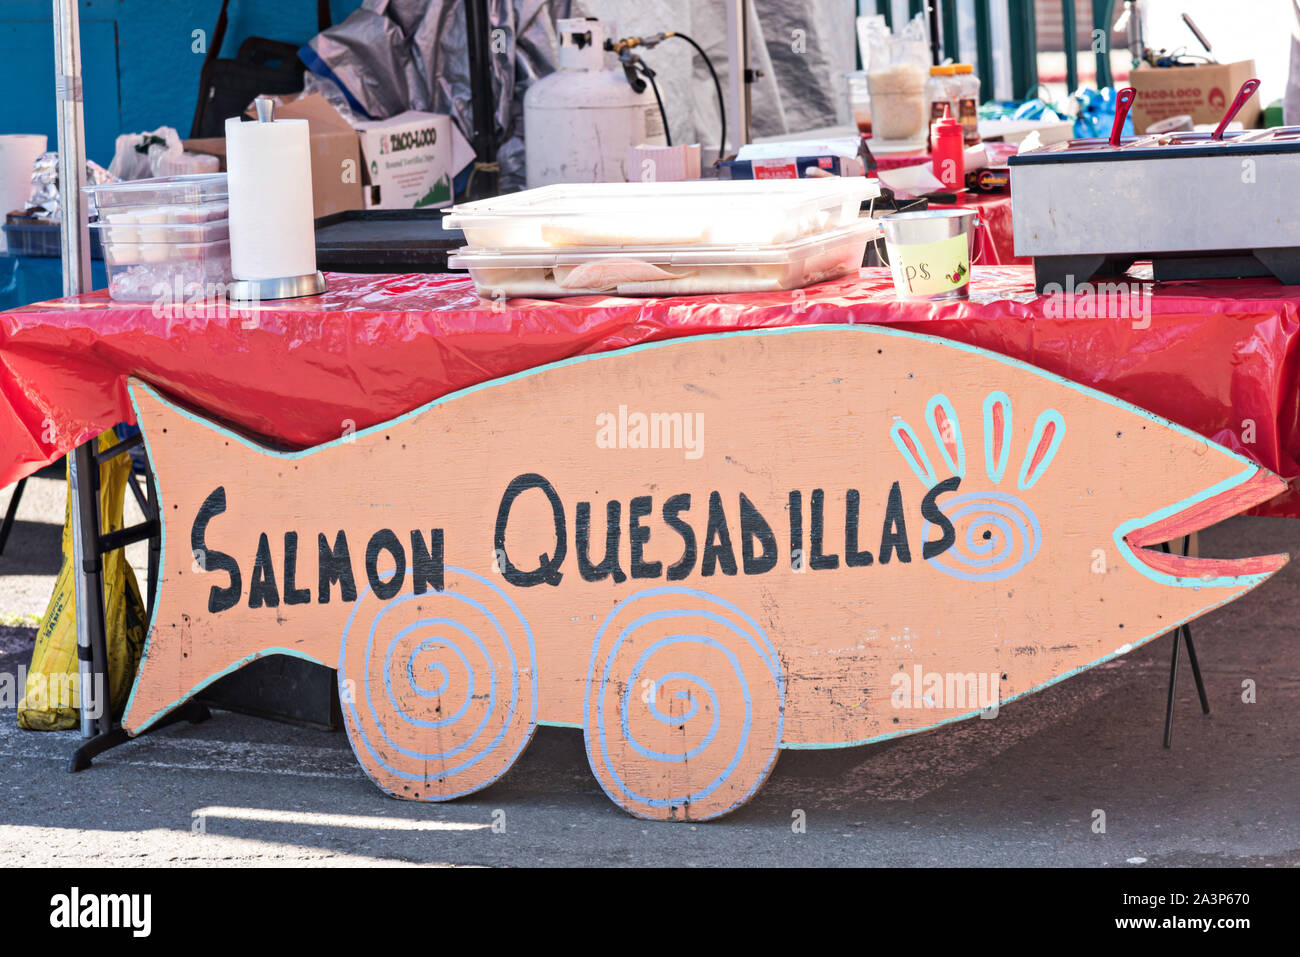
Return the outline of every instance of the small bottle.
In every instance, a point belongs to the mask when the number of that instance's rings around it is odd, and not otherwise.
[[[956,114],[963,127],[964,141],[967,146],[981,142],[978,126],[978,109],[980,94],[980,79],[975,75],[973,64],[958,64],[954,66],[957,105]]]
[[[930,66],[926,91],[927,105],[927,152],[933,152],[933,142],[928,133],[931,125],[943,117],[945,107],[951,107],[952,115],[958,116],[957,86],[952,65]]]
[[[935,177],[941,181],[945,187],[953,192],[962,192],[965,187],[964,149],[962,125],[957,119],[953,118],[946,103],[943,116],[931,125],[931,139],[933,143],[932,167]]]

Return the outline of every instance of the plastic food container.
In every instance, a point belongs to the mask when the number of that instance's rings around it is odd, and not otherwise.
[[[477,250],[546,251],[561,248],[648,246],[678,247],[693,246],[731,247],[781,243],[850,225],[858,218],[862,202],[878,194],[878,183],[863,177],[827,177],[793,180],[705,181],[653,183],[557,184],[453,207],[445,213],[445,226],[463,230],[469,245]]]
[[[210,204],[226,202],[228,196],[227,175],[222,173],[162,177],[83,187],[83,191],[88,198],[91,212],[98,212],[102,218],[125,208],[154,207],[206,207]]]
[[[653,246],[529,252],[497,252],[465,248],[448,258],[450,267],[468,269],[480,296],[553,298],[582,295],[667,296],[791,290],[856,272],[861,264],[867,241],[876,228],[870,219],[822,235],[784,243],[741,246],[714,250],[697,246]]]
[[[194,298],[224,295],[224,285],[233,281],[230,262],[228,185],[225,173],[168,176],[84,187],[91,213],[98,215],[98,221],[90,224],[102,242],[109,279],[109,295],[116,300],[138,302],[185,302]]]
[[[109,294],[114,300],[182,305],[199,297],[206,299],[224,297],[224,285],[232,282],[229,241],[223,240],[218,242],[190,244],[122,244],[115,255],[105,252],[105,260],[109,281]]]
[[[924,142],[926,129],[928,69],[909,63],[896,63],[868,72],[868,79],[874,134],[878,139],[918,145]]]
[[[872,136],[872,126],[870,98],[866,71],[852,71],[844,74],[846,82],[846,100],[851,121],[855,124],[860,135],[867,137]]]
[[[208,288],[233,281],[231,273],[228,220],[190,224],[101,221],[90,226],[101,238],[109,281],[109,295],[115,300],[136,302],[189,301],[195,297],[195,283],[204,288],[198,291],[204,298],[224,295],[224,288]]]

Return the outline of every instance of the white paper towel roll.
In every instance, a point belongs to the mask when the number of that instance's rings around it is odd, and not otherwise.
[[[229,197],[229,227],[233,278],[240,280],[280,279],[314,274],[316,269],[309,133],[307,120],[289,119],[266,122],[242,122],[238,117],[226,120],[226,143]]]
[[[25,208],[30,193],[32,170],[35,160],[47,150],[47,136],[38,134],[0,135],[0,223],[8,212]],[[0,251],[5,251],[7,246],[4,234],[0,231]]]

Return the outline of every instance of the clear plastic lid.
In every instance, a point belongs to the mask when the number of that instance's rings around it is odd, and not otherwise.
[[[82,189],[89,199],[93,210],[103,210],[121,207],[175,205],[182,204],[195,205],[226,199],[228,195],[227,173],[215,173],[171,176],[87,186]]]
[[[464,247],[448,257],[449,267],[466,269],[481,267],[510,268],[551,268],[575,266],[596,262],[613,263],[637,262],[658,266],[762,266],[787,264],[850,243],[865,239],[877,231],[876,223],[868,217],[859,222],[811,237],[775,244],[762,243],[724,248],[711,248],[694,245],[663,245],[571,248],[547,251],[495,251]]]
[[[113,206],[99,210],[98,222],[90,225],[130,225],[141,223],[197,224],[228,219],[229,205],[226,198],[198,204]]]
[[[579,184],[558,184],[452,207],[445,213],[445,226],[464,230],[469,245],[483,249],[539,251],[558,248],[623,246],[730,246],[779,243],[851,224],[858,216],[862,202],[879,194],[878,181],[863,177],[822,177],[801,179]]]

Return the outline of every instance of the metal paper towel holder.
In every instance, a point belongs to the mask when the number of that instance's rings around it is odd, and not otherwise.
[[[321,270],[311,274],[289,277],[253,280],[236,280],[228,286],[227,295],[228,300],[242,302],[296,298],[318,295],[326,291],[327,283]],[[258,122],[268,123],[274,121],[274,101],[267,97],[259,97],[254,100]]]

